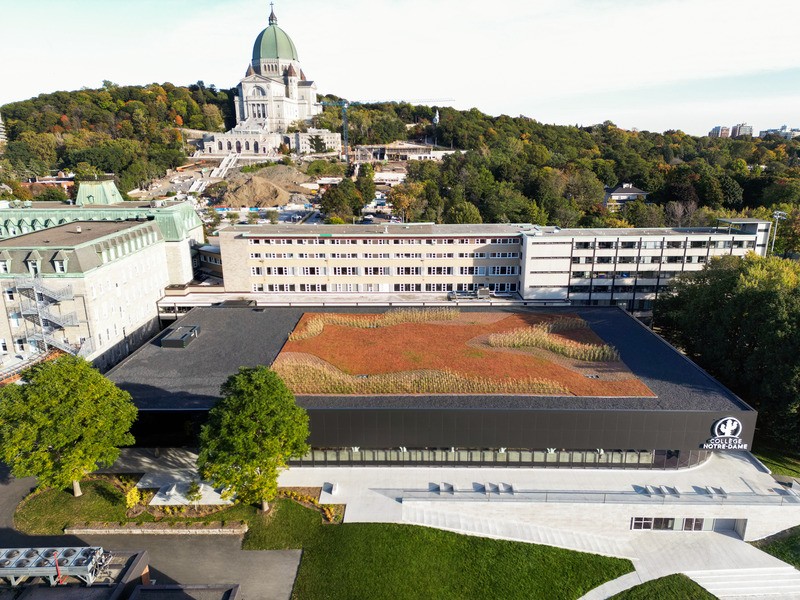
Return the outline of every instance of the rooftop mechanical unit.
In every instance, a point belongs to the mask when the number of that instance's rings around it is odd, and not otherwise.
[[[48,548],[22,548],[0,549],[0,577],[8,580],[14,588],[28,578],[40,577],[49,581],[51,586],[56,586],[63,577],[74,577],[91,586],[99,574],[111,559],[111,554],[104,551],[102,547],[68,547]]]
[[[185,348],[200,335],[200,326],[179,326],[170,330],[161,340],[161,346],[165,348]]]

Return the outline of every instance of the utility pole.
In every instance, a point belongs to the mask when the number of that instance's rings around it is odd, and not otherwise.
[[[780,220],[784,220],[788,217],[787,212],[775,210],[772,215],[775,221],[775,229],[771,246],[770,254],[774,255],[774,249],[777,233],[778,227]]]

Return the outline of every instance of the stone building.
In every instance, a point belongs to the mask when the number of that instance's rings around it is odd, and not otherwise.
[[[297,50],[291,38],[279,27],[276,14],[272,10],[269,17],[269,26],[258,35],[254,44],[251,61],[244,77],[238,85],[235,100],[237,125],[227,133],[208,135],[204,138],[201,153],[207,155],[226,155],[233,152],[246,157],[251,156],[275,157],[280,144],[284,144],[298,154],[314,152],[314,143],[324,145],[318,152],[341,152],[341,135],[325,130],[289,131],[292,125],[299,122],[309,124],[314,116],[322,112],[322,106],[317,100],[317,89],[315,83],[307,79],[300,65]]]
[[[2,292],[3,316],[0,320],[0,375],[4,378],[18,369],[36,362],[55,350],[82,356],[103,370],[116,363],[158,331],[158,316],[156,306],[170,280],[165,240],[155,220],[134,220],[83,221],[64,224],[0,241],[0,288]]]

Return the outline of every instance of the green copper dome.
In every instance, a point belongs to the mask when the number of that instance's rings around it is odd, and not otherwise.
[[[269,19],[269,26],[258,35],[255,42],[253,50],[253,63],[263,60],[282,59],[298,61],[297,51],[294,44],[290,38],[282,29],[277,26],[277,18],[272,10]]]

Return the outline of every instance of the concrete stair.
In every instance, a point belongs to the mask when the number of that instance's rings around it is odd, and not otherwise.
[[[584,552],[616,557],[633,558],[633,553],[627,543],[622,540],[574,531],[552,528],[515,520],[500,519],[495,517],[480,517],[460,513],[454,510],[444,510],[418,506],[413,502],[405,501],[402,510],[402,522],[411,524],[431,527],[470,535],[511,540],[552,546]]]
[[[686,575],[720,599],[744,599],[765,598],[777,600],[795,600],[800,599],[800,571],[790,566],[782,567],[685,571]]]

